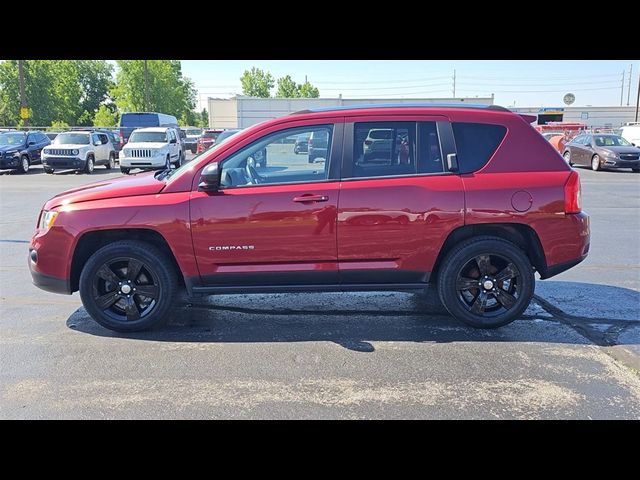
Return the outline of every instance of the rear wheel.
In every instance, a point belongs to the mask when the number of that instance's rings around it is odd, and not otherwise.
[[[106,169],[110,170],[115,168],[115,153],[112,152],[109,156],[109,160],[107,164],[106,165]]]
[[[600,158],[597,154],[592,157],[591,166],[592,170],[594,171],[598,171],[601,169]]]
[[[92,156],[88,156],[86,161],[85,170],[84,168],[85,173],[90,174],[93,172],[94,168],[94,157]]]
[[[145,330],[162,323],[167,319],[178,288],[176,275],[172,268],[170,259],[153,245],[138,241],[120,241],[108,245],[100,249],[89,258],[82,271],[79,284],[81,298],[84,306],[93,319],[106,328],[122,332],[129,332]]]
[[[27,155],[23,155],[22,157],[21,155],[20,163],[19,172],[24,174],[28,173],[30,165],[29,157]]]
[[[535,279],[532,265],[524,252],[512,243],[497,237],[481,236],[464,241],[452,249],[443,261],[438,277],[438,293],[443,304],[453,316],[476,328],[496,328],[507,324],[517,319],[525,310],[529,304],[534,292]]]
[[[183,155],[182,150],[179,154],[178,159],[175,164],[176,168],[180,167],[182,165],[183,159]]]

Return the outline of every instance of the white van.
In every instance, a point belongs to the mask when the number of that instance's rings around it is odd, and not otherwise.
[[[626,140],[638,147],[640,147],[640,122],[634,123],[627,125],[621,127],[620,131],[620,135]]]

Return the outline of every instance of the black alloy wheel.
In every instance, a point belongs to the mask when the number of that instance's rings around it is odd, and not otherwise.
[[[511,322],[519,317],[527,307],[533,295],[535,278],[531,264],[525,253],[517,246],[503,239],[483,236],[465,241],[453,249],[443,262],[438,281],[438,289],[442,303],[453,316],[462,320],[472,326],[480,328],[495,328]]]
[[[92,317],[103,326],[112,330],[126,332],[145,330],[161,323],[166,319],[177,289],[176,275],[170,266],[171,262],[162,252],[152,245],[137,241],[121,241],[107,245],[96,252],[87,262],[81,274],[80,283],[80,293],[84,306]]]

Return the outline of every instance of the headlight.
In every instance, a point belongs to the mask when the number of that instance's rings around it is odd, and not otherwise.
[[[72,152],[73,155],[77,155],[79,154],[79,150],[77,149],[73,149]]]
[[[52,211],[43,210],[40,219],[39,225],[39,229],[43,231],[47,231],[54,224],[59,212],[51,210]]]
[[[617,156],[618,155],[614,152],[612,152],[606,151],[605,153],[604,151],[604,156],[609,157],[616,158]]]

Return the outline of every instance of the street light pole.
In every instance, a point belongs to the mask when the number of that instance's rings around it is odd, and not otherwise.
[[[639,74],[638,83],[638,89],[636,103],[635,119],[636,123],[638,121],[638,117],[640,104],[640,76]]]

